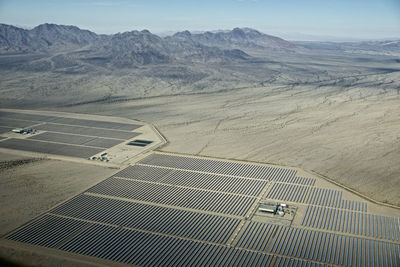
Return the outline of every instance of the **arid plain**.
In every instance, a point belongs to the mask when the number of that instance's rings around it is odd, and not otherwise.
[[[381,202],[400,205],[400,196],[398,192],[400,185],[400,158],[399,154],[400,142],[400,108],[400,76],[398,72],[380,73],[343,75],[321,82],[286,82],[290,84],[275,82],[256,86],[208,93],[153,97],[133,100],[107,101],[97,103],[73,106],[61,110],[85,113],[117,116],[143,120],[156,125],[170,142],[161,150],[167,151],[245,160],[300,167],[327,177],[366,196]]]

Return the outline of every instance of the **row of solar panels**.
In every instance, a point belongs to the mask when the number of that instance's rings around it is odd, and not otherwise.
[[[342,199],[342,191],[338,190],[322,188],[311,187],[307,186],[290,184],[280,183],[274,183],[269,190],[266,196],[266,198],[277,200],[293,202],[300,203],[306,203],[315,205],[333,207],[343,209],[348,209],[363,212],[367,212],[367,203],[353,200],[346,200]]]
[[[313,186],[316,180],[313,178],[297,177],[296,175],[297,171],[292,169],[276,167],[270,167],[247,163],[231,162],[209,159],[188,157],[182,156],[162,154],[152,154],[139,162],[139,164],[188,170],[195,171],[207,172],[216,174],[236,176],[256,179],[280,182],[285,183],[292,183]]]
[[[185,239],[171,236],[139,231],[118,226],[112,226],[49,215],[45,215],[7,236],[5,238],[33,244],[116,261],[146,266],[155,265],[172,265],[180,263],[184,265],[197,266],[237,264],[237,266],[250,265],[263,261],[267,255],[263,253],[292,257],[310,261],[347,266],[391,266],[399,266],[400,244],[372,240],[309,230],[250,222],[245,227],[237,242],[231,247]],[[241,261],[234,256],[241,251],[250,254]],[[187,259],[181,262],[182,258]]]
[[[196,158],[181,156],[161,154],[153,154],[138,162],[141,164],[157,166],[174,168],[186,170],[198,171],[221,174],[266,180],[290,180],[291,178],[295,178],[297,171],[291,169],[272,167],[236,162],[230,162],[200,158]]]
[[[400,251],[399,244],[309,230],[245,221],[233,216],[244,216],[256,201],[256,197],[223,192],[209,191],[208,186],[225,186],[211,181],[226,176],[227,184],[233,177],[219,173],[214,176],[203,176],[211,180],[205,182],[185,181],[185,175],[172,176],[176,173],[197,173],[184,170],[177,172],[169,169],[144,166],[140,166],[135,170],[130,167],[96,185],[80,195],[55,208],[48,214],[37,219],[6,236],[9,239],[121,262],[147,266],[191,265],[210,266],[252,265],[291,264],[312,264],[304,261],[313,261],[350,266],[368,263],[372,266],[396,266],[400,261],[396,256]],[[239,179],[243,180],[265,182],[261,179]],[[187,184],[200,186],[205,188],[190,188]],[[245,223],[236,236],[236,232],[243,222]],[[148,178],[148,170],[155,178]],[[166,181],[177,184],[159,184]],[[272,252],[281,256],[270,256]],[[220,213],[214,216],[208,212]],[[232,246],[226,246],[233,239]],[[300,258],[290,260],[286,257]],[[197,211],[183,210],[185,208]]]
[[[358,235],[361,235],[383,239],[400,241],[400,218],[388,216],[376,215],[351,211],[334,209],[324,207],[308,206],[304,217],[302,223],[303,226],[324,229],[332,231],[336,231]]]
[[[76,197],[51,211],[54,214],[103,223],[126,227],[189,238],[210,242],[225,244],[231,236],[241,221],[238,219],[195,212],[146,204],[94,196],[84,194]]]
[[[160,183],[174,185],[196,188],[246,195],[251,196],[258,196],[268,183],[266,181],[221,175],[195,172],[184,170],[178,170],[142,165],[133,165],[135,166],[130,166],[114,175],[114,177],[119,177],[138,180],[158,182]]]
[[[30,136],[25,139],[10,138],[0,142],[0,147],[4,148],[59,155],[75,157],[88,158],[133,137],[140,134],[132,131],[131,130],[141,127],[141,125],[78,119],[73,119],[60,117],[6,112],[0,112],[0,133],[10,132],[15,127],[21,128],[32,127],[37,130],[45,132]]]
[[[170,185],[158,184],[128,179],[113,178],[109,178],[89,189],[88,192],[104,195],[143,201],[193,209],[237,216],[244,216],[257,198],[241,195],[237,195],[220,192],[214,192],[201,189],[178,187]]]
[[[330,264],[349,266],[399,266],[400,244],[379,241],[342,235],[290,227],[279,226],[253,222],[248,222],[240,235],[236,245],[243,248],[304,259]]]
[[[302,260],[269,255],[262,253],[213,244],[139,231],[118,227],[86,222],[56,216],[46,215],[8,236],[6,238],[71,252],[129,264],[144,266],[266,266],[274,265],[285,266],[326,266],[326,265],[307,262]]]
[[[50,122],[60,124],[72,125],[77,126],[82,126],[98,128],[111,129],[125,131],[131,131],[142,126],[136,124],[122,123],[103,121],[96,120],[78,119],[61,117],[57,116],[52,116],[29,114],[24,113],[8,112],[0,111],[0,125],[11,125],[11,127],[24,127],[26,123],[33,122],[36,124],[39,122]],[[16,126],[15,123],[19,123],[21,120],[21,126]],[[14,121],[14,124],[11,122]]]

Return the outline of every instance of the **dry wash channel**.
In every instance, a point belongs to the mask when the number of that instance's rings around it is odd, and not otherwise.
[[[400,266],[400,228],[398,212],[393,216],[384,215],[394,211],[388,210],[379,214],[383,209],[354,196],[322,180],[297,169],[259,164],[156,152],[148,155],[136,162],[130,164],[110,177],[5,236],[5,239],[29,244],[76,255],[84,255],[103,259],[106,265],[114,262],[147,266],[211,266],[256,266],[260,265],[275,266],[323,266],[330,265],[353,266]]]

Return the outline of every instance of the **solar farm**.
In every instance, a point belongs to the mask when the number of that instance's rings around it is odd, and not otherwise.
[[[72,257],[82,255],[102,260],[106,266],[117,263],[145,266],[357,266],[400,266],[400,219],[398,213],[393,216],[371,213],[370,209],[377,210],[376,205],[357,198],[337,187],[329,187],[317,177],[305,177],[306,173],[297,169],[261,164],[158,152],[150,152],[118,170],[115,174],[45,213],[6,235],[4,239],[63,252]],[[290,216],[265,213],[260,208],[263,204],[272,206],[279,202],[284,208],[291,207]]]
[[[0,113],[0,149],[66,159],[75,159],[92,165],[94,159],[102,159],[95,164],[108,164],[110,158],[116,171],[109,177],[67,200],[2,237],[2,241],[26,245],[33,249],[44,249],[51,253],[63,253],[69,258],[96,260],[100,265],[131,264],[142,266],[371,266],[400,266],[400,211],[365,200],[336,185],[296,168],[153,151],[163,143],[163,139],[157,131],[144,123],[100,117],[89,117],[72,115],[3,110]]]
[[[145,149],[147,149],[146,145],[154,142],[156,146],[159,140],[154,140],[155,136],[146,124],[135,122],[118,122],[112,120],[115,118],[102,118],[98,119],[80,118],[83,116],[67,117],[68,114],[55,115],[50,113],[33,114],[27,111],[14,111],[2,110],[0,113],[0,148],[24,151],[49,155],[53,155],[85,159],[93,157],[103,159],[108,161],[110,157],[103,157],[111,151],[118,155],[127,150],[132,155],[141,151],[138,146],[126,146],[127,143],[136,141],[136,137],[143,136],[153,140],[145,140],[148,144],[139,146]],[[116,147],[121,149],[111,150]],[[115,163],[120,163],[117,159]],[[114,158],[119,157],[116,154]]]

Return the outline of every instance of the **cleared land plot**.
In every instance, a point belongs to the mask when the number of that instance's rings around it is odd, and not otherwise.
[[[302,222],[303,227],[304,226],[323,229],[327,230],[366,236],[396,241],[400,241],[400,219],[395,217],[369,214],[365,213],[321,207],[313,206],[308,206]]]
[[[42,115],[28,114],[20,113],[8,112],[0,111],[0,118],[16,119],[20,120],[35,121],[51,121],[57,119],[61,117],[48,116]]]
[[[252,178],[270,180],[280,180],[291,181],[296,175],[297,171],[289,169],[263,166],[236,162],[228,162],[208,159],[200,158],[160,154],[153,154],[140,161],[141,164],[169,167],[181,169],[208,172],[212,173],[239,176]]]
[[[46,141],[62,143],[69,144],[81,145],[97,147],[104,148],[109,148],[118,144],[121,143],[121,140],[110,139],[94,137],[75,135],[66,134],[50,132],[46,132],[27,138],[30,139]]]
[[[127,131],[131,131],[136,129],[142,126],[143,125],[133,124],[128,124],[112,122],[103,121],[89,120],[80,119],[64,118],[59,118],[55,123],[71,125],[83,126],[101,128],[121,130]]]
[[[88,127],[75,126],[56,124],[50,123],[46,123],[46,124],[35,127],[36,129],[41,130],[54,132],[67,133],[81,135],[94,136],[124,140],[132,138],[139,135],[139,133],[122,131],[105,129],[88,128]]]
[[[231,218],[186,211],[120,200],[111,199],[87,195],[81,195],[56,208],[50,212],[52,213],[82,219],[132,228],[178,236],[219,243],[226,243],[235,230],[241,220]]]
[[[100,152],[105,149],[100,149],[92,147],[88,147],[72,145],[61,144],[51,143],[33,140],[25,139],[19,139],[11,138],[0,142],[0,147],[4,148],[35,152],[42,153],[61,155],[75,157],[87,158]]]
[[[88,192],[99,194],[131,199],[174,206],[189,208],[198,210],[209,211],[224,214],[229,214],[239,216],[244,216],[256,199],[252,197],[215,192],[211,192],[203,190],[188,188],[184,188],[168,185],[163,185],[139,181],[114,178],[109,178],[89,189]]]

